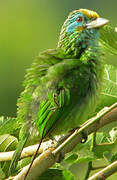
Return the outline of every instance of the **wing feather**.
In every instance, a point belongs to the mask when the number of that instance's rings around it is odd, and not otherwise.
[[[42,136],[43,130],[43,128],[45,132],[44,133],[45,136],[49,133],[54,125],[58,119],[57,117],[59,117],[61,113],[61,112],[63,109],[64,108],[70,103],[70,91],[67,89],[60,89],[59,93],[54,96],[54,93],[49,96],[50,98],[50,96],[52,97],[51,100],[48,98],[48,100],[49,101],[41,102],[38,114],[38,120],[36,122],[37,127],[40,133],[40,136]],[[47,104],[48,104],[48,106],[44,105]],[[55,98],[56,96],[56,100]],[[46,125],[46,129],[45,127]]]

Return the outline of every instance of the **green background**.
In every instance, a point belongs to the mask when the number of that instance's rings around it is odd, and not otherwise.
[[[116,15],[117,13],[117,1],[113,0],[67,0],[0,0],[0,115],[9,116],[15,116],[16,112],[16,102],[18,97],[20,93],[23,89],[22,84],[24,77],[25,72],[32,62],[35,56],[37,56],[39,52],[48,48],[55,48],[57,44],[58,39],[61,26],[66,18],[70,11],[81,8],[88,8],[98,12],[101,16],[106,18],[110,20],[111,24],[117,25]]]

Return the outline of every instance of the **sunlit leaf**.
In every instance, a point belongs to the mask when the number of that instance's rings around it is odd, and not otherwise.
[[[10,134],[4,134],[6,135],[1,135],[0,138],[0,152],[8,151],[16,149],[16,147],[18,143],[18,141],[16,137],[12,136],[8,135]]]
[[[103,82],[102,87],[100,98],[98,105],[95,111],[95,114],[99,112],[102,109],[107,106],[111,106],[113,103],[117,102],[117,68],[111,65],[105,65],[104,74],[104,78]]]
[[[115,29],[116,28],[109,25],[106,25],[108,26],[103,26],[105,27],[101,28],[100,33],[100,44],[101,48],[103,51],[105,59],[105,63],[109,64],[114,65],[117,67],[117,33]]]

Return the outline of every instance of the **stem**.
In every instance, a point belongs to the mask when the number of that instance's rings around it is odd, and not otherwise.
[[[30,146],[24,148],[21,154],[21,158],[20,156],[21,159],[34,155],[37,149],[38,145],[38,144]],[[0,152],[0,162],[7,161],[13,160],[12,159],[13,155],[15,151],[11,151],[7,152]],[[39,151],[38,150],[38,154],[40,154],[47,149],[52,146],[52,143],[50,139],[49,141],[43,142]]]
[[[90,149],[91,152],[93,152],[94,148],[96,145],[96,133],[95,131],[92,135],[92,141]]]
[[[85,178],[83,179],[87,180],[87,179],[89,176],[92,169],[92,161],[90,161],[89,160],[88,167]]]
[[[102,169],[106,167],[107,167],[107,165],[103,165],[103,166],[92,167],[92,170]]]
[[[90,148],[90,151],[93,152],[94,148],[96,145],[96,133],[95,131],[92,135],[92,140]],[[92,169],[92,161],[89,161],[88,166],[87,172],[85,178],[85,180],[87,180],[89,176]]]
[[[117,172],[117,161],[116,161],[114,162],[106,167],[107,168],[102,169],[102,170],[95,174],[87,180],[104,180],[105,179],[114,173]]]

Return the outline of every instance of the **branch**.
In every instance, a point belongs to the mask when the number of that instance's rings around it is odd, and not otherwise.
[[[99,113],[98,114],[96,117],[92,118],[83,124],[81,128],[77,130],[70,136],[58,147],[55,150],[51,149],[47,150],[41,154],[38,158],[36,158],[30,171],[27,177],[27,180],[31,180],[35,179],[39,176],[56,162],[58,158],[60,152],[63,153],[67,153],[73,150],[73,149],[77,144],[81,142],[82,136],[81,137],[82,132],[87,132],[88,135],[96,131],[106,125],[117,120],[117,103],[114,104],[103,112]],[[29,165],[25,167],[24,168],[17,176],[15,176],[14,180],[19,180],[23,179],[23,178],[26,173],[28,169]]]
[[[103,169],[97,173],[93,175],[93,176],[88,179],[89,180],[104,180],[105,179],[114,173],[117,172],[117,161],[114,162]]]
[[[30,146],[24,148],[21,154],[20,160],[21,159],[34,155],[37,149],[38,145],[38,144]],[[11,151],[7,152],[0,152],[0,162],[7,161],[13,160],[12,159],[13,155],[15,151]],[[40,149],[39,150],[38,154],[40,154],[44,151],[49,147],[51,146],[51,140],[45,142],[43,142]]]

